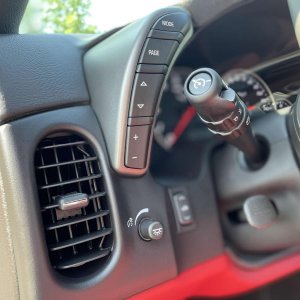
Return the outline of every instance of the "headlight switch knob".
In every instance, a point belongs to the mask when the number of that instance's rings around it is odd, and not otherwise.
[[[163,226],[159,221],[155,221],[151,219],[145,218],[141,220],[139,224],[139,234],[142,239],[146,241],[157,240],[161,239],[163,236],[164,230]]]

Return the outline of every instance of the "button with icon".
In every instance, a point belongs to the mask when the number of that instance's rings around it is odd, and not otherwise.
[[[164,76],[163,74],[148,74],[140,73],[135,75],[136,76],[133,88],[129,117],[145,117],[154,116],[159,95],[161,88],[163,82]]]
[[[127,131],[127,139],[125,159],[125,165],[131,168],[142,169],[146,167],[147,161],[148,147],[150,135],[151,125],[145,125],[143,126],[128,126]]]

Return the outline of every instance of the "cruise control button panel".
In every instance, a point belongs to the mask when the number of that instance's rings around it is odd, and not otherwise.
[[[157,15],[148,23],[147,32],[142,33],[143,41],[140,40],[141,35],[137,36],[137,40],[143,45],[138,56],[135,61],[136,64],[134,78],[131,91],[127,114],[127,131],[125,141],[121,150],[115,156],[115,161],[118,165],[117,169],[120,173],[137,175],[145,173],[148,166],[152,137],[152,129],[154,125],[157,114],[160,97],[166,77],[179,51],[191,35],[192,31],[192,24],[190,16],[188,12],[181,9],[172,9],[172,12],[168,12]],[[121,164],[118,154],[124,155]],[[119,139],[124,140],[124,135]]]
[[[169,65],[172,59],[179,44],[177,41],[171,40],[163,40],[159,39],[147,38],[144,48],[141,55],[139,63],[148,64],[162,64]]]
[[[90,104],[101,126],[102,133],[104,138],[111,167],[116,173],[126,176],[141,176],[146,173],[151,162],[150,155],[153,138],[153,130],[159,110],[159,104],[166,80],[176,59],[192,37],[193,31],[193,25],[190,12],[183,7],[177,6],[161,8],[117,31],[107,35],[103,40],[95,41],[83,55],[83,65],[87,85],[90,95]]]
[[[146,168],[148,148],[150,136],[151,127],[149,124],[144,126],[127,126],[127,142],[126,146],[125,165],[130,168],[141,169]]]
[[[133,88],[129,117],[153,116],[155,112],[158,98],[161,88],[163,82],[164,76],[163,74],[136,74],[135,80]]]

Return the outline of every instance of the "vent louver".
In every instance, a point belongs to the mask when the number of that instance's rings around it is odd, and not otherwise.
[[[50,260],[53,267],[64,275],[77,277],[85,275],[90,272],[105,265],[112,251],[113,240],[108,199],[105,189],[104,180],[99,161],[90,145],[82,138],[76,135],[64,133],[50,136],[41,141],[36,150],[35,157],[35,165],[41,211]],[[60,204],[67,199],[76,199],[75,207],[71,202]],[[84,197],[85,202],[79,200]]]

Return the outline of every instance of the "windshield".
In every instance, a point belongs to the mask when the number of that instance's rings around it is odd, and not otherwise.
[[[160,8],[178,3],[181,0],[135,0],[117,1],[111,0],[107,1],[99,0],[30,0],[21,24],[20,32],[24,33],[102,33],[117,27],[122,26],[146,15]]]

